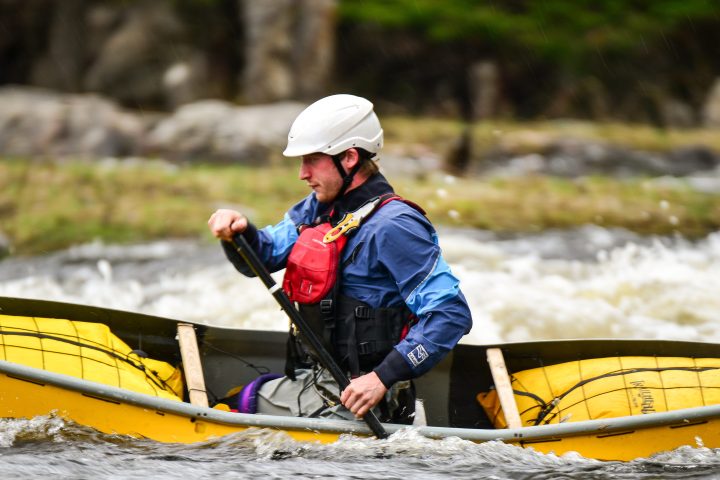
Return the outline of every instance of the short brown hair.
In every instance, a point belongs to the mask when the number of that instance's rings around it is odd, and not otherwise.
[[[374,158],[376,154],[369,152],[361,148],[355,148],[358,152],[361,163],[362,161],[362,166],[360,167],[359,172],[367,176],[371,176],[379,172],[379,168],[377,162]]]

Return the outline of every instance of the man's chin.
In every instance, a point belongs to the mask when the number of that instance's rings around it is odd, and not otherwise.
[[[328,193],[315,191],[315,195],[317,200],[322,203],[326,203],[333,199],[327,194]]]
[[[326,191],[322,191],[322,192],[315,189],[313,189],[317,200],[322,203],[329,203],[335,200],[336,197],[338,192],[335,193],[331,195]]]

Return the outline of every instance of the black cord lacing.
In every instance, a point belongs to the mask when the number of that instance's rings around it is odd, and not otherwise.
[[[10,331],[4,330],[0,332],[0,336],[21,336],[52,340],[84,348],[95,350],[104,353],[112,358],[123,362],[130,366],[139,370],[156,386],[161,389],[170,392],[175,392],[168,384],[153,371],[148,369],[141,361],[137,361],[129,357],[134,351],[123,354],[97,343],[88,340],[82,341],[73,340],[59,336],[30,331]],[[117,365],[106,363],[96,359],[73,354],[67,352],[53,351],[45,348],[40,349],[24,346],[14,345],[11,347],[38,351],[78,357],[113,367]]]
[[[514,394],[529,396],[536,400],[541,408],[540,412],[534,422],[535,426],[541,424],[552,411],[559,403],[559,402],[573,391],[591,382],[604,378],[643,372],[654,372],[659,373],[665,371],[676,371],[701,372],[720,369],[720,367],[664,367],[662,368],[638,368],[621,370],[610,372],[587,379],[581,381],[572,386],[562,393],[556,396],[548,402],[543,401],[541,398],[529,392],[523,392],[514,390]],[[546,420],[544,423],[548,423],[558,414],[556,413]]]
[[[255,370],[259,375],[270,373],[271,370],[268,367],[260,365],[256,365],[250,362],[235,354],[228,352],[217,347],[207,342],[203,342],[203,346],[209,348],[239,361],[244,364],[248,368]]]

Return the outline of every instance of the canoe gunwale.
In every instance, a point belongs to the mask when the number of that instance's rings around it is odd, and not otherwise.
[[[189,403],[170,400],[95,382],[6,361],[0,360],[0,373],[38,383],[45,383],[81,393],[168,413],[173,413],[199,420],[214,421],[222,424],[249,427],[262,427],[286,429],[306,429],[317,430],[317,419],[298,417],[282,417],[266,415],[237,413],[196,406]],[[326,420],[322,429],[330,432],[371,434],[360,421],[356,427],[355,422],[338,420]]]
[[[0,373],[37,383],[44,383],[86,394],[110,399],[144,408],[181,415],[194,419],[241,427],[250,427],[289,430],[302,430],[368,436],[373,435],[363,422],[299,417],[286,417],[256,414],[244,414],[194,406],[189,403],[173,401],[48,371],[0,360]],[[505,429],[481,429],[425,426],[411,427],[403,425],[383,424],[390,434],[410,427],[423,436],[438,439],[450,437],[458,437],[465,440],[480,442],[497,440],[502,441],[531,441],[591,434],[602,435],[652,427],[673,425],[684,426],[713,419],[720,418],[720,404],[672,411],[578,422]]]

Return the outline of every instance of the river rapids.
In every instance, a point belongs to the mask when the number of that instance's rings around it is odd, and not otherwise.
[[[475,344],[560,338],[640,338],[720,341],[720,231],[694,242],[679,238],[646,238],[624,231],[589,226],[570,231],[550,231],[530,236],[502,237],[486,232],[466,230],[440,230],[440,244],[472,309],[475,327],[462,341]],[[93,478],[126,479],[147,476],[154,478],[333,478],[386,479],[401,478],[582,479],[719,478],[720,451],[703,447],[702,442],[649,458],[626,462],[599,462],[571,454],[557,457],[494,442],[478,445],[452,438],[440,441],[424,439],[410,429],[399,432],[387,440],[344,438],[332,445],[300,444],[279,432],[252,430],[197,445],[172,445],[103,434],[52,416],[23,420],[0,420],[0,478]],[[218,245],[182,239],[127,246],[92,243],[40,257],[6,259],[0,263],[0,296],[33,298],[95,305],[227,327],[287,330],[287,320],[258,279],[244,278],[230,266]],[[280,282],[282,271],[273,276]]]
[[[444,255],[460,282],[473,314],[474,328],[462,341],[476,344],[562,338],[639,338],[720,341],[720,231],[694,243],[677,238],[644,238],[625,231],[590,226],[570,231],[551,231],[531,236],[500,238],[490,233],[467,230],[440,230],[440,242]],[[45,256],[30,258],[13,258],[0,262],[0,296],[35,298],[101,306],[226,327],[286,330],[289,322],[259,280],[242,276],[226,261],[219,245],[175,240],[128,246],[90,243]],[[282,271],[273,276],[280,283]]]

